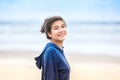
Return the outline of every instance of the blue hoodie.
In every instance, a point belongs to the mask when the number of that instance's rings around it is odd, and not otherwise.
[[[50,42],[50,43],[47,44],[44,49],[40,56],[36,57],[35,58],[36,62],[36,66],[40,69],[42,68],[42,80],[69,80],[70,72],[70,67],[64,55],[63,50],[62,50],[55,44]]]

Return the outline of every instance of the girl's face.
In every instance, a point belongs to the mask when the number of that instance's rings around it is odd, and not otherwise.
[[[56,42],[63,42],[65,39],[67,35],[67,28],[65,23],[63,22],[65,21],[59,20],[57,21],[55,21],[51,26],[51,32],[49,33],[48,34],[49,37],[51,37],[51,41]]]

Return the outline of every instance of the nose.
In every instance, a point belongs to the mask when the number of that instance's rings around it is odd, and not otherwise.
[[[59,29],[60,33],[61,32],[65,30],[62,28]]]

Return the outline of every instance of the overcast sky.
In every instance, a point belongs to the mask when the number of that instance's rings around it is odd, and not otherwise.
[[[56,15],[60,15],[66,17],[64,18],[79,20],[92,20],[90,21],[98,20],[102,21],[100,20],[120,21],[120,0],[58,0],[60,1],[56,0],[0,0],[0,19],[1,21],[8,20],[38,20],[47,16]]]

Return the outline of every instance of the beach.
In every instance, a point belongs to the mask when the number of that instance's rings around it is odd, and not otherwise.
[[[67,1],[67,0],[62,1],[62,0],[58,1],[52,0],[45,1],[39,0],[32,1],[34,0],[0,0],[0,80],[41,80],[41,70],[39,70],[36,66],[35,62],[34,57],[38,56],[42,51],[47,43],[51,40],[47,40],[45,34],[42,34],[40,31],[45,18],[56,15],[63,17],[65,21],[65,24],[67,28],[67,36],[65,40],[63,45],[65,54],[68,61],[71,69],[70,80],[120,80],[120,0],[84,0]]]
[[[81,55],[73,52],[71,53],[67,53],[65,54],[67,59],[68,59],[69,63],[71,67],[71,69],[70,80],[120,80],[120,57],[118,56],[114,57],[116,56],[94,55]],[[0,76],[1,74],[0,80],[40,80],[41,78],[41,70],[38,69],[35,64],[34,58],[37,54],[38,56],[38,51],[22,50],[1,50],[0,53]]]

